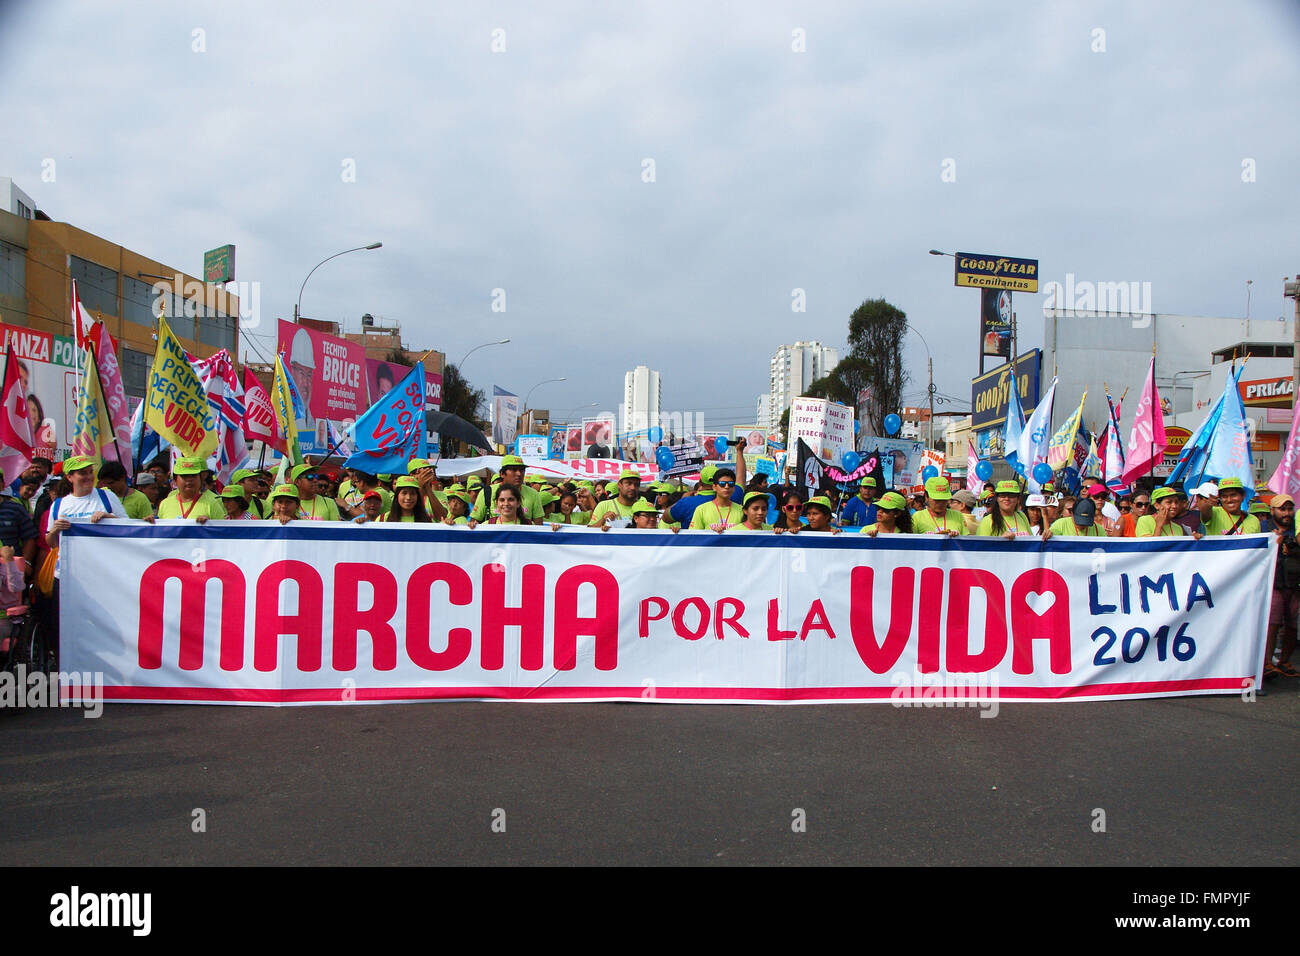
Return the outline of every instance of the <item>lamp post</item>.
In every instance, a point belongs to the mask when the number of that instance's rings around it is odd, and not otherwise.
[[[476,351],[482,348],[491,346],[508,344],[511,340],[508,338],[497,341],[484,343],[469,350],[456,366],[458,370],[462,369],[465,361]]]
[[[927,389],[929,405],[929,430],[928,445],[933,451],[934,411],[934,398],[936,389],[933,380],[933,361],[927,342],[922,334],[909,323],[906,327],[920,338],[927,352],[928,376],[928,385]]]
[[[530,388],[526,394],[523,406],[523,413],[526,413],[528,409],[528,402],[532,392],[538,387],[545,384],[568,381],[566,377],[560,377],[555,379],[545,380],[538,383]]]
[[[312,274],[322,265],[326,262],[338,257],[355,251],[372,250],[377,249],[382,247],[382,242],[374,242],[367,245],[348,249],[330,256],[320,262],[310,270],[301,287],[298,299],[295,305],[294,318],[296,324],[300,317],[300,307],[302,295],[306,285]]]

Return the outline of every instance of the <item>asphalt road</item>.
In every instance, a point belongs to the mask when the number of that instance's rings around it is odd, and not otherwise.
[[[1297,865],[1300,851],[1287,834],[1295,813],[1300,707],[1296,681],[1283,681],[1257,702],[1215,697],[1116,702],[1003,705],[992,720],[973,708],[897,709],[889,705],[770,706],[466,703],[281,708],[108,704],[99,720],[72,709],[0,712],[0,864],[738,864]],[[194,832],[195,809],[202,809],[207,832]],[[1105,832],[1094,832],[1097,808],[1105,812]]]

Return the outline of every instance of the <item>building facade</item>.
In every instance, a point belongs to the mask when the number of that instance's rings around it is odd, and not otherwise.
[[[622,431],[634,431],[660,425],[662,409],[660,373],[645,366],[639,366],[625,374],[624,400],[622,407]]]
[[[795,398],[803,395],[808,387],[816,380],[823,377],[838,364],[838,351],[814,341],[779,346],[770,361],[768,421],[776,425]]]

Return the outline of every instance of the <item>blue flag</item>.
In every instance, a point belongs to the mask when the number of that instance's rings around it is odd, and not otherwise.
[[[1015,473],[1025,476],[1025,467],[1019,462],[1018,451],[1025,419],[1019,397],[1013,364],[1010,374],[1010,389],[1002,444],[1005,459]]]
[[[1250,431],[1240,396],[1238,380],[1242,370],[1238,370],[1230,376],[1223,393],[1205,420],[1185,445],[1177,463],[1166,484],[1184,483],[1188,490],[1206,480],[1218,481],[1232,477],[1241,479],[1245,493],[1244,503],[1254,496],[1253,457],[1249,447]]]
[[[387,473],[406,474],[408,460],[427,457],[427,432],[425,410],[426,379],[423,364],[419,363],[395,386],[381,397],[356,420],[352,433],[356,450],[345,462],[344,468],[355,468],[371,474]]]

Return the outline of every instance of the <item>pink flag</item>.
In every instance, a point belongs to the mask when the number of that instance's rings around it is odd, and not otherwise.
[[[119,460],[126,470],[129,479],[133,476],[134,466],[131,450],[131,414],[112,337],[106,333],[103,323],[95,323],[87,337],[89,343],[93,345],[98,367],[99,378],[109,421],[113,428],[115,439],[105,446],[103,452],[105,460]]]
[[[983,489],[983,483],[979,478],[976,472],[979,461],[976,449],[972,441],[968,438],[968,463],[966,481],[966,489],[979,498]]]
[[[1293,414],[1293,421],[1284,453],[1275,471],[1268,481],[1267,486],[1278,494],[1288,494],[1294,498],[1300,495],[1300,414]]]
[[[1167,443],[1160,401],[1154,379],[1154,357],[1153,355],[1145,385],[1139,399],[1138,405],[1125,459],[1126,465],[1122,478],[1124,484],[1130,484],[1134,479],[1147,473],[1162,460]]]
[[[2,393],[4,408],[0,415],[0,467],[3,471],[3,484],[10,484],[30,467],[34,446],[26,399],[21,384],[18,367],[10,349],[6,358]]]
[[[270,397],[251,370],[245,367],[245,408],[244,431],[251,440],[259,440],[274,448],[283,448],[277,433],[275,414]]]

